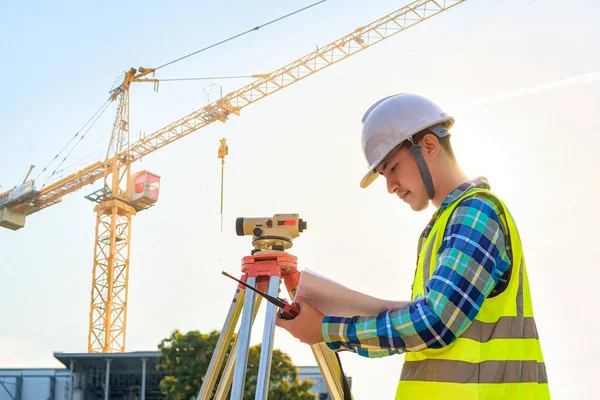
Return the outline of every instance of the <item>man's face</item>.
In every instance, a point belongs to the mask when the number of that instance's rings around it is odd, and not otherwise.
[[[386,179],[387,189],[390,194],[395,194],[415,211],[421,211],[427,208],[429,204],[429,198],[415,159],[410,153],[409,146],[405,145],[389,156],[377,167],[377,171]]]

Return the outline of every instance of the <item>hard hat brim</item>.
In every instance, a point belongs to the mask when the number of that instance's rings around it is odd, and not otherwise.
[[[365,175],[362,179],[360,183],[361,188],[365,188],[375,181],[380,174],[377,170],[377,166],[383,162],[392,152],[400,146],[403,142],[393,147],[388,153],[387,153],[382,156],[378,159],[374,161],[369,171]]]
[[[373,168],[363,177],[360,183],[361,188],[366,188],[373,182],[377,179],[378,175],[379,175],[377,171]]]

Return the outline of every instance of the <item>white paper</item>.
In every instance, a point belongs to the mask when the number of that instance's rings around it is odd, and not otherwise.
[[[304,298],[306,302],[320,311],[327,316],[351,317],[358,316],[374,316],[385,310],[393,310],[401,308],[411,303],[410,301],[398,301],[384,300],[370,296],[366,294],[358,292],[340,284],[313,271],[306,269],[302,271],[300,282],[296,292],[296,297],[300,297]]]

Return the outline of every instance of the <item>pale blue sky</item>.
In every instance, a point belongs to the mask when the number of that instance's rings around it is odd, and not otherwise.
[[[386,193],[382,181],[363,191],[358,184],[366,168],[360,149],[360,117],[373,102],[391,93],[412,92],[430,97],[456,117],[453,140],[458,158],[469,176],[485,175],[511,208],[523,237],[536,313],[554,399],[590,398],[599,369],[600,346],[595,338],[600,327],[597,260],[600,256],[596,240],[599,162],[600,54],[597,49],[599,3],[595,1],[469,0],[453,9],[406,31],[245,109],[239,117],[205,128],[145,158],[134,170],[147,169],[163,176],[158,206],[134,218],[131,257],[127,350],[150,350],[174,329],[220,329],[235,286],[219,271],[239,272],[239,261],[250,248],[250,240],[234,236],[234,218],[297,211],[310,225],[292,249],[304,266],[372,295],[397,300],[408,299],[414,270],[416,240],[434,209],[417,214]],[[203,2],[106,2],[94,4],[59,2],[0,3],[0,78],[0,192],[14,186],[35,163],[34,178],[104,101],[115,78],[130,67],[154,67],[311,3],[307,1]],[[26,227],[16,232],[0,229],[0,367],[57,367],[52,351],[84,352],[86,348],[95,218],[93,204],[82,197],[99,186],[95,185],[68,196],[60,204],[28,217]],[[301,14],[159,71],[158,78],[236,75],[269,72],[406,4],[395,1],[330,0]],[[162,83],[158,94],[148,85],[133,85],[131,92],[131,135],[153,131],[205,105],[203,89],[211,82]],[[403,356],[374,360],[343,353],[344,368],[353,377],[355,398],[393,398]],[[65,163],[68,173],[104,157],[115,110],[112,106]],[[219,197],[220,163],[216,156],[220,137],[228,137],[230,152],[226,165],[225,232],[220,234]],[[275,344],[301,365],[314,364],[309,349],[278,329]],[[224,93],[242,86],[247,80],[221,81]],[[263,324],[258,322],[252,342],[259,342]],[[48,174],[39,177],[39,187]]]

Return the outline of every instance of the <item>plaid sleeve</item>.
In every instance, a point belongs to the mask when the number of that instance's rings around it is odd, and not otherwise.
[[[424,295],[404,308],[385,311],[376,316],[358,316],[351,318],[326,316],[322,325],[322,331],[325,342],[333,351],[348,350],[365,357],[374,358],[410,351],[418,351],[430,348],[439,348],[449,345],[468,327],[479,311],[485,299],[496,285],[511,263],[505,243],[505,235],[495,204],[482,197],[474,196],[466,199],[456,208],[447,225],[438,255],[436,267],[431,279],[427,282]]]

